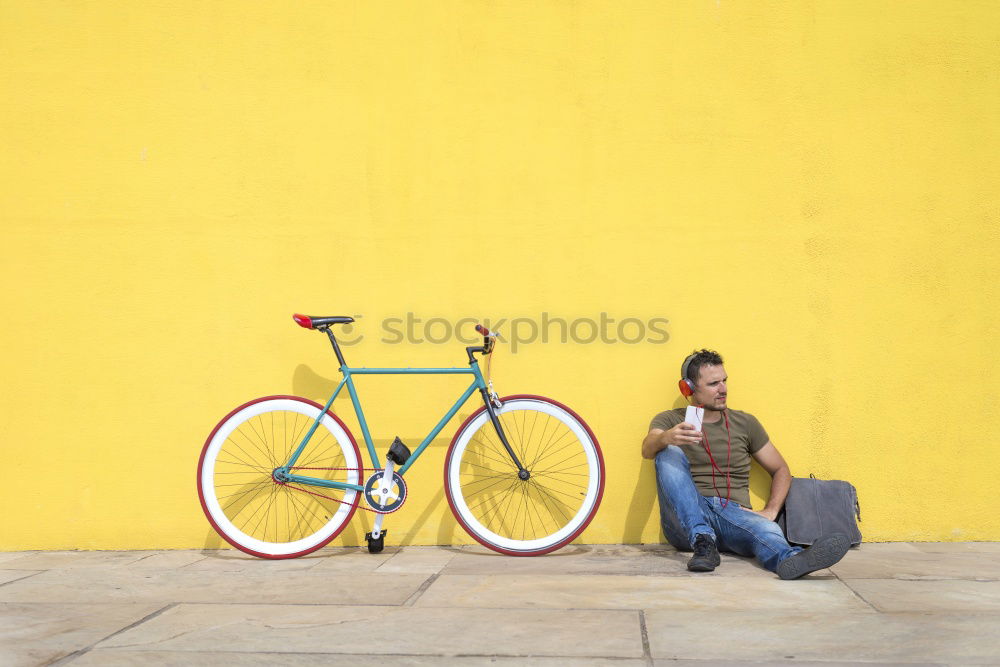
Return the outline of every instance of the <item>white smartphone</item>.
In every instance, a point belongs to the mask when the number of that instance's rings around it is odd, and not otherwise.
[[[684,421],[693,425],[697,431],[701,432],[703,423],[704,407],[689,405],[686,409],[685,419]]]

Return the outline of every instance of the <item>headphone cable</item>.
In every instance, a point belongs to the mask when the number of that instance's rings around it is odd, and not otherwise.
[[[718,470],[720,475],[724,474],[726,478],[727,493],[722,508],[726,508],[731,497],[731,481],[730,477],[731,461],[731,434],[727,410],[723,410],[723,414],[727,435],[727,468],[725,473],[718,467],[712,454],[710,442],[706,431],[702,431],[703,445],[709,457],[711,465],[712,481],[713,488],[720,498],[721,494],[716,484],[715,479],[715,471]]]

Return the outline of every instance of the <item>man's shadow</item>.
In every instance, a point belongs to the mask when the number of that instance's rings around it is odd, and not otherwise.
[[[621,542],[627,544],[643,544],[643,533],[651,518],[655,515],[655,522],[659,527],[659,513],[656,484],[654,461],[637,456],[632,475],[635,485],[626,515],[624,529]],[[678,396],[671,408],[674,409],[686,407],[687,401],[682,397]],[[667,543],[661,529],[657,531],[658,538],[655,543]],[[638,441],[645,437],[645,433],[638,434]]]

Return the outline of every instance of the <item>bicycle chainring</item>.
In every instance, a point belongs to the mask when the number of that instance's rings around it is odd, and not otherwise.
[[[393,512],[399,509],[405,501],[407,493],[406,485],[402,477],[398,473],[392,472],[392,483],[388,489],[382,486],[383,471],[379,470],[369,477],[365,484],[364,498],[373,511],[384,514]]]

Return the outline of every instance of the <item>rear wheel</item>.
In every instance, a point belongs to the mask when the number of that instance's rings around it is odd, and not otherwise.
[[[290,473],[316,478],[360,485],[362,463],[359,450],[349,431],[335,415],[310,400],[289,396],[274,396],[254,400],[238,407],[217,425],[204,445],[198,468],[198,491],[202,506],[210,523],[227,542],[246,553],[265,558],[280,559],[297,557],[319,549],[335,538],[353,515],[359,500],[359,492],[281,481],[275,470],[284,465],[317,418],[321,416],[318,426]]]
[[[569,543],[583,531],[596,513],[602,497],[605,477],[603,459],[598,442],[589,428],[573,411],[553,400],[537,396],[519,395],[504,398],[497,415],[509,443],[529,475],[523,480],[500,439],[485,408],[481,408],[460,427],[449,448],[445,466],[445,487],[450,506],[457,520],[474,539],[493,550],[510,555],[539,555],[553,551]]]

